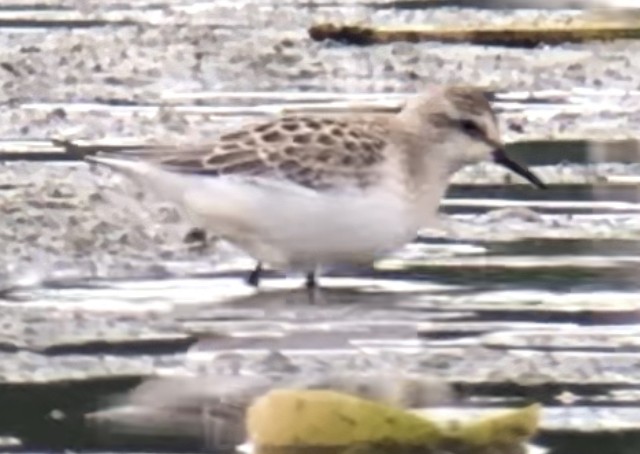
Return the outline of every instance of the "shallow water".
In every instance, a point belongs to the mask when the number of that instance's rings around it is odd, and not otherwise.
[[[443,205],[442,229],[422,232],[415,242],[367,269],[329,273],[321,279],[323,290],[312,299],[302,288],[302,278],[268,271],[263,288],[256,291],[243,282],[253,263],[233,250],[212,257],[207,249],[191,251],[188,256],[161,256],[144,244],[132,245],[134,251],[144,251],[151,260],[168,261],[161,274],[139,269],[137,278],[90,277],[77,267],[60,274],[49,274],[35,267],[15,271],[5,285],[0,343],[0,404],[15,409],[0,416],[1,432],[20,441],[12,450],[153,450],[170,452],[202,449],[198,438],[111,437],[84,421],[83,415],[104,408],[115,393],[125,392],[153,374],[255,374],[261,376],[319,376],[344,371],[412,372],[438,377],[453,387],[456,397],[445,405],[476,410],[538,402],[544,405],[541,431],[534,441],[555,453],[586,452],[634,452],[640,443],[639,386],[640,275],[638,193],[634,183],[609,182],[601,176],[636,175],[633,151],[612,153],[604,146],[595,160],[591,142],[567,144],[549,141],[516,146],[510,151],[541,173],[553,186],[545,192],[503,180],[491,169],[468,169],[458,175]],[[83,164],[70,164],[75,178],[84,183],[95,176],[83,175]],[[66,172],[64,166],[44,163],[41,174]],[[85,256],[99,263],[102,257],[94,251]]]
[[[126,391],[153,374],[257,374],[263,376],[317,376],[346,371],[413,372],[438,377],[453,387],[456,398],[446,405],[475,410],[537,402],[545,405],[540,435],[534,441],[555,453],[574,452],[633,452],[640,443],[639,386],[640,275],[638,192],[633,184],[609,183],[596,175],[636,175],[632,155],[601,152],[594,161],[590,142],[570,146],[549,141],[510,150],[522,160],[534,164],[553,186],[543,192],[502,180],[488,169],[462,171],[443,204],[443,229],[422,232],[415,242],[368,269],[329,273],[321,279],[323,289],[313,300],[302,288],[302,278],[270,272],[258,292],[243,282],[253,262],[233,251],[211,258],[206,250],[177,258],[158,275],[145,271],[136,278],[89,277],[71,269],[64,275],[18,272],[4,292],[0,346],[1,408],[15,408],[0,418],[1,431],[21,441],[13,450],[142,450],[177,451],[201,449],[196,438],[110,437],[83,421],[84,414],[103,408],[113,394]],[[59,163],[50,170],[60,172]]]
[[[312,301],[302,287],[302,278],[269,273],[258,292],[243,283],[251,261],[232,255],[218,270],[182,276],[141,279],[53,279],[34,286],[17,287],[4,296],[0,398],[3,408],[16,408],[0,418],[5,433],[20,438],[24,450],[81,449],[147,449],[177,451],[198,448],[191,440],[107,439],[83,422],[82,414],[99,409],[108,395],[129,389],[151,373],[232,373],[320,375],[338,371],[409,371],[440,377],[453,386],[457,396],[452,405],[477,408],[518,405],[535,401],[545,404],[541,432],[534,442],[550,447],[554,453],[575,452],[631,452],[639,446],[640,328],[640,260],[635,209],[614,214],[598,201],[637,203],[633,190],[595,190],[587,185],[558,185],[545,194],[519,186],[512,193],[509,186],[457,186],[452,189],[448,200],[512,200],[516,208],[488,211],[482,205],[466,211],[454,203],[444,203],[451,234],[427,232],[394,256],[377,262],[373,269],[330,273],[322,278],[323,291]],[[521,204],[530,201],[582,201],[586,208],[577,212],[569,205],[551,210],[522,211]]]
[[[308,41],[304,28],[316,18],[370,18],[380,23],[491,23],[494,19],[543,17],[543,11],[489,12],[455,8],[399,9],[399,2],[318,2],[317,6],[264,5],[249,12],[221,2],[140,2],[92,7],[98,18],[90,21],[69,2],[20,2],[0,7],[8,16],[0,40],[9,51],[4,68],[0,130],[3,160],[12,161],[0,167],[0,244],[6,268],[0,287],[0,435],[8,435],[7,449],[26,452],[78,451],[189,451],[203,448],[195,439],[113,438],[87,425],[82,416],[105,406],[113,394],[126,391],[153,374],[205,373],[309,376],[346,371],[407,371],[436,376],[452,385],[457,397],[446,405],[479,410],[538,401],[545,405],[540,436],[533,441],[558,453],[637,453],[640,443],[640,245],[639,143],[631,138],[639,126],[636,42],[597,43],[526,50],[410,43],[355,49],[328,43],[320,45]],[[344,111],[346,107],[369,102],[384,110],[394,109],[400,94],[417,90],[422,79],[498,86],[495,100],[513,155],[531,164],[552,187],[544,193],[518,183],[494,167],[479,166],[461,171],[444,204],[443,230],[422,233],[414,243],[369,269],[330,273],[322,279],[323,291],[312,300],[301,288],[302,279],[269,272],[263,290],[250,289],[242,280],[253,263],[214,242],[184,245],[185,225],[164,207],[142,210],[139,203],[113,208],[98,196],[97,180],[110,191],[114,186],[50,142],[51,138],[103,139],[113,144],[190,139],[188,131],[205,138],[257,116],[288,110]],[[219,17],[228,18],[226,27],[218,27]]]

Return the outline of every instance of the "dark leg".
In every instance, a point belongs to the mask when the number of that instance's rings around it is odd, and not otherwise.
[[[307,273],[306,278],[305,285],[310,304],[316,305],[319,304],[324,304],[325,302],[321,294],[319,285],[318,276],[318,269],[314,269],[316,270]]]
[[[315,291],[318,287],[318,285],[316,271],[311,271],[313,272],[308,272],[306,275],[305,287],[310,291]]]
[[[256,266],[249,275],[247,279],[247,283],[250,285],[254,287],[258,287],[260,282],[262,271],[262,263],[258,262]]]

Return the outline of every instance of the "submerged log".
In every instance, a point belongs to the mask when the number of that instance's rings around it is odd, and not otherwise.
[[[423,26],[405,27],[378,27],[362,25],[337,25],[329,23],[313,25],[309,30],[310,37],[317,41],[332,40],[355,45],[363,45],[384,44],[401,41],[412,42],[435,41],[447,43],[470,43],[484,45],[533,48],[541,44],[556,45],[567,43],[578,43],[591,41],[640,38],[640,26],[636,24],[598,23],[588,23],[569,25],[556,24],[546,27],[535,24],[517,25],[505,27],[463,28],[447,28]]]

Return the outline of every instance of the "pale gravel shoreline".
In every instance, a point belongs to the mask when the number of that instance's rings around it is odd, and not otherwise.
[[[339,93],[409,93],[417,90],[426,82],[474,83],[508,92],[574,88],[636,90],[640,89],[640,62],[632,57],[640,48],[639,43],[626,41],[532,49],[516,49],[431,43],[357,47],[310,41],[305,27],[320,20],[370,20],[377,24],[437,23],[442,24],[478,24],[514,20],[569,20],[576,12],[514,11],[437,8],[422,10],[402,10],[354,5],[311,8],[294,4],[244,3],[244,8],[225,3],[203,3],[196,7],[184,1],[168,1],[155,8],[144,24],[73,29],[55,28],[46,31],[0,30],[0,42],[10,67],[0,68],[0,139],[20,140],[61,138],[80,139],[141,139],[156,143],[188,143],[213,139],[222,131],[246,122],[246,117],[215,118],[196,114],[179,114],[168,105],[155,114],[119,113],[115,110],[79,112],[57,108],[24,108],[30,103],[96,102],[156,106],[167,92],[234,91],[331,91]],[[94,174],[85,166],[49,166],[38,162],[1,166],[0,183],[18,188],[0,191],[0,235],[5,266],[8,270],[39,263],[43,269],[102,276],[168,273],[166,262],[218,261],[216,245],[191,245],[183,243],[189,228],[170,208],[154,205],[143,211],[127,203],[115,181]],[[607,102],[619,103],[621,111],[599,110],[543,112],[507,112],[501,117],[508,140],[549,137],[569,131],[576,136],[618,137],[640,131],[640,111],[633,113],[634,96],[621,95]],[[551,182],[585,182],[614,171],[616,175],[638,175],[638,166],[605,164],[595,168],[544,168],[543,173]],[[456,182],[502,182],[505,174],[498,169],[468,168],[456,177]],[[84,9],[73,8],[76,2],[61,2],[81,17],[119,17],[108,7],[120,2],[86,4]],[[144,2],[129,3],[122,15],[132,18],[144,16]],[[114,188],[109,193],[116,203],[105,200],[100,186]],[[216,26],[220,17],[234,26],[230,28]],[[507,127],[515,121],[523,130],[521,134]]]
[[[554,424],[562,431],[601,433],[603,420],[615,435],[638,419],[634,408],[589,408],[600,397],[608,404],[640,382],[636,351],[627,354],[626,337],[611,331],[580,331],[579,337],[566,336],[566,326],[582,323],[628,324],[637,317],[637,283],[628,294],[618,283],[621,272],[636,273],[615,260],[636,252],[640,229],[639,213],[592,214],[543,214],[530,210],[491,210],[480,214],[455,214],[444,223],[449,240],[439,243],[427,234],[407,252],[416,252],[400,265],[422,267],[425,257],[435,257],[431,268],[410,275],[378,272],[371,276],[325,277],[327,305],[311,306],[299,280],[268,277],[262,290],[251,290],[240,277],[253,263],[214,241],[185,241],[191,228],[168,206],[129,199],[120,180],[81,163],[0,162],[0,300],[2,325],[0,374],[5,405],[15,411],[5,418],[6,432],[23,440],[31,453],[63,448],[78,452],[89,448],[72,444],[87,433],[82,420],[88,402],[105,405],[105,383],[169,373],[184,375],[213,373],[300,374],[306,377],[329,372],[388,369],[433,374],[470,387],[465,403],[501,405],[491,391],[477,391],[485,385],[503,387],[511,399],[515,387],[560,413]],[[156,105],[166,92],[229,91],[333,91],[343,93],[395,93],[416,91],[423,82],[470,82],[494,86],[505,92],[573,88],[639,90],[638,42],[621,42],[526,50],[431,44],[402,44],[365,48],[310,42],[305,26],[320,18],[373,19],[378,23],[472,23],[546,16],[548,12],[461,11],[450,8],[421,11],[372,10],[359,6],[310,10],[290,2],[276,12],[266,1],[248,16],[229,2],[211,2],[198,12],[167,8],[188,5],[192,0],[40,0],[37,4],[62,5],[94,18],[116,3],[131,17],[142,17],[149,5],[169,23],[30,32],[0,28],[0,46],[16,74],[0,66],[0,140],[99,139],[143,139],[155,143],[207,140],[248,118],[179,114],[169,106],[152,115],[24,107],[30,103],[87,102]],[[510,112],[501,116],[509,141],[559,136],[610,138],[639,136],[640,110],[633,111],[637,95],[623,95],[609,101],[621,109],[548,113]],[[541,244],[554,259],[599,254],[614,263],[615,280],[596,267],[599,279],[578,278],[549,259],[550,276],[540,277],[538,269],[500,269],[500,260],[523,258]],[[639,176],[638,164],[602,163],[592,166],[563,164],[536,169],[556,183],[593,182],[609,175]],[[309,336],[320,345],[333,345],[344,336],[351,350],[310,356],[297,336],[265,343],[262,333],[307,334],[320,327],[325,337]],[[502,184],[505,175],[499,168],[478,166],[459,173],[457,183]],[[555,407],[558,386],[581,403],[579,407]],[[241,354],[223,333],[243,333],[249,348]],[[443,283],[462,274],[471,278],[466,292]],[[241,26],[235,29],[216,28],[216,13]],[[508,242],[531,237],[533,245],[513,251]],[[510,279],[508,285],[487,274],[497,265],[500,276]],[[586,353],[572,350],[595,345],[609,350]],[[373,343],[351,344],[366,330]],[[562,239],[585,238],[576,251]],[[598,386],[603,395],[593,396],[584,385]],[[465,269],[465,253],[479,253]],[[524,128],[522,133],[506,128],[512,121]],[[558,21],[575,13],[553,12]],[[12,0],[12,4],[31,5],[34,0]],[[473,267],[487,255],[487,267]],[[544,351],[559,344],[568,351]],[[93,439],[97,445],[96,452],[110,448]],[[567,156],[557,148],[558,162]],[[541,351],[522,349],[530,344]]]
[[[131,197],[136,188],[123,179],[101,169],[92,169],[85,163],[43,166],[39,163],[4,164],[0,185],[20,181],[20,186],[0,191],[0,254],[4,259],[4,275],[22,275],[27,270],[45,279],[75,278],[84,277],[91,278],[160,276],[171,275],[188,269],[191,262],[193,270],[212,271],[236,256],[221,253],[212,237],[205,243],[186,241],[191,228],[172,207],[147,198],[137,200]],[[597,238],[638,238],[640,231],[636,213],[619,214],[611,221],[585,218],[578,223],[558,213],[558,220],[544,221],[538,214],[532,222],[521,223],[522,214],[518,209],[498,215],[498,223],[506,227],[495,231],[495,221],[488,215],[478,214],[444,221],[449,227],[449,235],[499,240],[502,234],[534,237]],[[455,177],[458,183],[484,184],[491,182],[502,184],[504,172],[495,165],[468,169]],[[576,166],[568,173],[560,167],[539,168],[547,182],[593,181],[592,171]],[[614,168],[625,170],[632,166],[600,164],[605,171]]]

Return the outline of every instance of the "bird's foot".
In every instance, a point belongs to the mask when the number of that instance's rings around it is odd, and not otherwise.
[[[258,288],[260,283],[262,272],[262,263],[258,262],[256,266],[247,277],[247,282],[250,286]]]
[[[305,286],[308,291],[314,291],[318,289],[318,282],[317,275],[316,271],[306,273]]]
[[[320,294],[320,287],[319,287],[317,270],[315,270],[306,274],[305,285],[306,290],[311,304],[317,304],[323,301]]]

